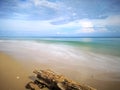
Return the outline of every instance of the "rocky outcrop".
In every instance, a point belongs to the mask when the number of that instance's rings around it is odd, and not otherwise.
[[[48,88],[50,90],[97,90],[89,86],[80,84],[69,79],[62,75],[59,75],[50,70],[39,70],[41,71],[34,70],[33,73],[35,73],[37,75],[37,79],[33,82],[29,82],[26,86],[26,88],[33,90],[42,90],[44,88]]]

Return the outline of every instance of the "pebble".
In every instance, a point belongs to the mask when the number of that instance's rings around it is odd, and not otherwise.
[[[16,79],[20,79],[19,75],[18,77],[17,75]]]

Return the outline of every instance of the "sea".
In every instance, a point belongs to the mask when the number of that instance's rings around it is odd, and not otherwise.
[[[78,48],[84,50],[88,50],[89,52],[89,50],[93,52],[105,54],[115,55],[116,56],[120,56],[120,38],[118,37],[112,38],[104,37],[106,38],[102,37],[103,38],[97,37],[92,38],[78,37],[50,37],[52,38],[48,37],[17,37],[13,38],[13,37],[11,38],[8,37],[4,38],[0,38],[1,41],[5,40],[8,41],[6,40],[11,40],[12,42],[12,40],[16,41],[14,40],[18,41],[16,40],[21,41],[27,41],[41,43],[51,44],[55,44],[58,45],[56,44],[66,45]]]
[[[3,48],[4,46],[4,42],[8,42],[8,43],[7,43],[9,47],[9,41],[10,42],[14,41],[15,44],[15,41],[18,42],[23,42],[21,41],[34,43],[41,44],[47,44],[48,46],[52,44],[55,45],[62,45],[74,48],[79,52],[80,50],[85,51],[86,51],[98,54],[113,56],[120,57],[120,38],[100,38],[96,37],[92,38],[74,37],[50,37],[52,38],[48,37],[29,37],[21,38],[15,37],[17,38],[12,38],[6,37],[8,38],[0,38],[0,50],[2,46]],[[33,47],[35,46],[30,46]]]
[[[77,38],[73,37],[75,38],[31,38],[31,40],[34,40],[38,42],[38,43],[41,42],[46,43],[61,44],[70,46],[78,48],[82,50],[86,50],[97,53],[103,54],[107,54],[111,55],[120,56],[120,38]]]

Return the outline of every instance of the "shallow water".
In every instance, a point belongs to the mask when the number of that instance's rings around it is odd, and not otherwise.
[[[80,49],[87,50],[92,50],[92,52],[95,51],[98,53],[103,53],[116,55],[120,56],[120,46],[119,48],[120,44],[120,38],[44,38],[40,39],[36,39],[36,41],[40,42],[44,41],[42,42],[51,43],[61,44],[65,44],[75,47],[79,47]]]

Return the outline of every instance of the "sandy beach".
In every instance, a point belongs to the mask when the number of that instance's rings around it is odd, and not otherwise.
[[[87,52],[79,52],[79,53],[68,47],[64,46],[50,44],[49,46],[46,44],[41,44],[26,42],[22,42],[12,41],[14,42],[8,41],[4,41],[6,42],[1,42],[1,46],[0,51],[1,49],[0,56],[0,86],[1,90],[26,90],[25,87],[26,84],[34,78],[30,78],[35,75],[31,72],[35,69],[48,69],[48,68],[73,80],[80,83],[89,85],[99,90],[119,90],[120,88],[120,77],[119,66],[117,66],[119,64],[117,61],[115,62],[112,61],[112,58],[110,62],[105,64],[104,60],[100,62],[98,58],[97,60],[95,57],[100,58],[100,54],[99,57],[95,54],[96,56],[94,57],[90,55],[94,55]],[[85,55],[87,55],[87,59],[88,58],[95,60],[92,62],[88,60],[86,60]],[[104,57],[106,60],[110,58]],[[116,64],[116,66],[113,66],[112,65],[112,64]],[[114,58],[117,59],[117,57]],[[79,59],[78,57],[79,55]]]
[[[26,70],[26,68],[22,66],[22,64],[18,62],[14,59],[12,58],[8,55],[0,52],[0,89],[3,90],[27,90],[25,89],[25,85],[29,80],[29,78],[28,78],[30,74],[28,70]]]

